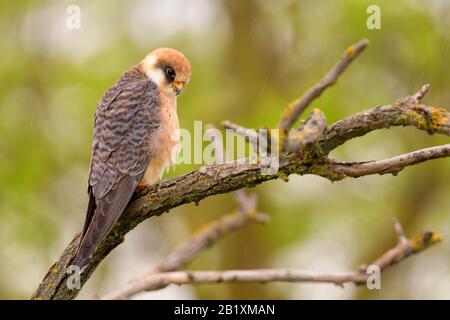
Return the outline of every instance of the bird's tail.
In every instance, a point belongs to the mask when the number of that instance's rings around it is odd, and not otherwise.
[[[86,221],[83,229],[82,236],[77,252],[72,264],[78,266],[81,270],[89,262],[96,249],[105,236],[110,232],[114,225],[122,214],[131,198],[140,178],[127,175],[120,180],[104,197],[96,201],[96,200],[89,189],[90,198],[86,217]]]
[[[81,231],[80,239],[75,257],[73,259],[71,262],[71,265],[78,266],[81,270],[85,266],[90,259],[91,254],[94,253],[85,246],[85,237],[90,226],[95,213],[96,207],[96,203],[95,198],[93,194],[91,186],[89,185],[88,190],[89,201],[86,213],[86,216],[82,232]]]
[[[91,257],[94,251],[95,251],[95,247],[90,246],[86,246],[85,239],[81,238],[77,251],[77,252],[74,258],[71,263],[72,266],[76,266],[77,267],[81,270],[86,266],[91,259]]]

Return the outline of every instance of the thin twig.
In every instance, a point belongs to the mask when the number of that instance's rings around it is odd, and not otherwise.
[[[245,227],[252,223],[267,223],[270,219],[268,215],[256,212],[256,203],[252,202],[256,200],[255,194],[247,194],[243,189],[240,193],[239,205],[238,209],[204,226],[193,235],[189,239],[185,241],[159,264],[152,272],[163,272],[177,270],[184,266],[191,261],[202,251],[214,245],[219,240],[230,233],[236,231]]]
[[[428,84],[426,84],[421,87],[421,88],[417,93],[412,96],[415,102],[417,103],[421,103],[421,102],[425,96],[428,92],[430,88],[430,85]]]
[[[367,267],[358,271],[334,273],[310,271],[297,269],[266,269],[244,270],[212,271],[182,271],[152,274],[148,274],[136,280],[125,287],[102,298],[105,299],[128,299],[139,292],[156,290],[171,284],[194,284],[217,283],[257,283],[280,282],[307,282],[330,283],[342,286],[345,283],[353,283],[358,285],[366,283],[371,273],[366,272]],[[414,253],[418,253],[443,240],[442,237],[433,231],[425,231],[412,238],[405,241],[398,241],[396,246],[389,250],[371,264],[379,267],[381,271],[399,262]],[[394,224],[398,234],[399,225],[395,219]]]
[[[396,175],[407,166],[417,164],[428,160],[446,157],[450,156],[450,144],[427,148],[387,159],[375,161],[361,162],[342,162],[334,161],[332,170],[337,173],[342,173],[349,177],[358,177],[375,174],[391,174]]]
[[[242,189],[235,192],[236,200],[238,204],[238,209],[203,227],[187,240],[185,241],[169,255],[156,267],[145,275],[150,276],[173,271],[180,269],[196,258],[199,253],[212,246],[218,241],[228,234],[243,228],[253,223],[259,223],[263,224],[267,223],[270,219],[268,215],[256,212],[257,199],[255,193],[247,193]],[[123,295],[119,291],[105,296],[107,298],[115,295]],[[167,286],[161,283],[159,289]],[[131,283],[134,283],[139,280],[132,280]],[[121,296],[121,300],[128,297]]]
[[[246,141],[250,143],[256,152],[258,148],[259,135],[257,131],[253,129],[249,129],[239,125],[227,120],[224,121],[222,121],[222,126],[227,129],[232,129],[235,134],[245,137]]]
[[[407,238],[406,237],[403,229],[401,225],[397,219],[395,218],[393,218],[393,222],[397,238],[397,244],[399,245],[403,244],[407,242]]]
[[[290,152],[296,152],[306,145],[316,142],[323,134],[326,128],[326,122],[324,114],[317,108],[310,113],[305,121],[299,129],[292,130],[289,132],[287,146],[285,151]],[[261,139],[268,139],[264,136],[259,136],[256,130],[246,128],[227,120],[222,122],[222,124],[225,128],[234,130],[234,133],[245,137],[247,142],[251,143],[256,150],[258,150],[258,143],[264,142],[265,147],[271,144]]]
[[[242,126],[234,123],[228,120],[224,120],[223,122],[222,120],[222,126],[227,129],[233,129],[236,134],[249,137],[256,139],[257,139],[258,135],[255,129],[249,129]]]
[[[316,142],[323,134],[327,127],[325,117],[323,113],[319,109],[315,108],[309,115],[305,122],[300,128],[295,130],[291,130],[288,136],[288,140],[286,150],[288,152],[296,152],[306,145]]]
[[[278,127],[285,132],[288,132],[291,127],[303,112],[310,104],[313,101],[328,87],[336,83],[337,79],[356,57],[366,48],[369,43],[368,39],[364,39],[347,48],[342,58],[320,81],[308,90],[299,98],[291,103],[284,112]]]

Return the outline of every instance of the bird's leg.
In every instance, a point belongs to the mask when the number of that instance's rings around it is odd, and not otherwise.
[[[135,193],[139,193],[145,189],[149,187],[150,187],[150,185],[145,183],[142,179],[138,184],[135,190]]]

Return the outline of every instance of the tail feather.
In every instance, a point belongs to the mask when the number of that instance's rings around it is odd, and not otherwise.
[[[90,194],[90,199],[87,212],[86,219],[77,253],[72,263],[82,269],[88,264],[98,246],[103,239],[111,230],[114,225],[122,214],[131,198],[140,179],[130,176],[124,176],[104,197],[96,201],[91,191]]]

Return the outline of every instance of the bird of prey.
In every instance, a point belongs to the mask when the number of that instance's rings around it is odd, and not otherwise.
[[[151,52],[138,64],[127,70],[112,87],[107,90],[97,106],[94,123],[94,134],[88,185],[89,203],[78,249],[72,264],[82,268],[89,262],[98,245],[110,231],[126,207],[136,189],[145,186],[154,184],[174,161],[179,141],[177,109],[176,97],[190,80],[191,70],[189,62],[182,53],[170,48],[160,48]]]

